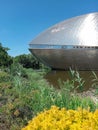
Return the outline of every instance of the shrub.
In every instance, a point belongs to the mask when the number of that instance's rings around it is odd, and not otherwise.
[[[3,47],[1,43],[0,44],[0,67],[5,66],[3,67],[7,67],[10,66],[13,62],[12,58],[13,57],[9,56],[7,50],[8,52],[9,48]]]
[[[28,125],[24,128],[21,129],[24,130],[98,130],[98,111],[97,109],[94,113],[89,111],[89,109],[85,110],[87,109],[78,108],[77,110],[66,110],[65,108],[59,109],[58,107],[54,106],[52,106],[50,110],[45,110],[45,111],[40,113],[30,121]]]
[[[73,82],[69,81],[67,81],[61,84],[61,89],[57,89],[49,85],[43,77],[43,75],[46,73],[43,71],[38,71],[30,69],[26,69],[24,68],[19,64],[12,64],[11,69],[7,75],[11,74],[10,75],[11,81],[9,80],[6,81],[8,82],[2,82],[0,92],[1,97],[0,98],[0,102],[2,106],[0,108],[0,118],[1,116],[5,117],[1,119],[3,119],[2,122],[7,122],[5,123],[9,128],[6,129],[9,130],[18,130],[22,128],[23,126],[27,124],[28,120],[30,120],[38,113],[44,110],[45,109],[49,109],[54,105],[59,107],[59,108],[74,109],[74,110],[78,108],[79,107],[87,109],[89,106],[91,111],[95,111],[96,107],[96,106],[93,101],[89,100],[91,99],[83,98],[83,99],[78,96],[74,95],[76,94],[70,92],[74,89]],[[6,85],[6,90],[5,88]],[[8,83],[9,81],[9,85]]]
[[[0,82],[6,82],[10,79],[10,75],[6,72],[2,71],[0,71]]]

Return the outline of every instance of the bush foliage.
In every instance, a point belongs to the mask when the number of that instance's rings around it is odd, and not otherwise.
[[[50,110],[43,110],[45,111],[40,113],[30,121],[29,120],[29,124],[25,127],[21,129],[24,130],[98,130],[98,110],[97,110],[94,112],[90,112],[89,109],[85,109],[79,108],[76,110],[70,110],[72,109],[66,110],[65,108],[61,108],[61,109],[55,106],[52,106]]]
[[[9,49],[2,46],[1,42],[0,44],[0,67],[4,66],[7,67],[11,65],[13,61],[11,56],[9,56],[7,52]]]
[[[41,64],[33,55],[29,54],[25,54],[17,56],[14,58],[14,61],[22,65],[23,67],[28,68],[39,69],[41,66]]]
[[[15,64],[11,65],[10,69],[0,72],[2,73],[0,78],[2,87],[0,87],[0,98],[1,104],[0,111],[1,123],[2,125],[6,124],[7,128],[7,130],[18,130],[20,129],[27,124],[28,120],[30,120],[40,112],[44,110],[45,109],[50,109],[52,105],[53,105],[57,106],[61,108],[65,107],[67,109],[76,109],[79,107],[88,109],[86,108],[90,107],[90,110],[93,111],[96,109],[96,106],[93,101],[89,100],[91,99],[83,98],[83,99],[75,95],[75,93],[73,94],[71,94],[72,89],[65,89],[69,87],[67,86],[72,86],[73,84],[73,82],[71,81],[67,81],[61,84],[61,88],[59,89],[54,88],[54,87],[49,85],[45,79],[43,77],[45,73],[45,71],[38,71],[30,69],[26,69],[21,66],[23,65],[17,64]],[[4,79],[1,78],[4,77]]]

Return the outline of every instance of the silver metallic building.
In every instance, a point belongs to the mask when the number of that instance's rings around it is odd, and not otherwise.
[[[92,13],[75,17],[64,21],[57,24],[51,27],[45,31],[43,32],[33,40],[30,44],[30,50],[36,57],[47,65],[55,69],[68,69],[71,67],[72,69],[85,70],[98,70],[98,13],[96,12],[97,13]]]

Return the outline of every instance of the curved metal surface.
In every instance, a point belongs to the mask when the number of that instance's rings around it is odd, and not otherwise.
[[[51,67],[53,68],[60,69],[68,69],[69,67],[76,68],[80,70],[94,69],[94,70],[98,69],[98,13],[92,13],[84,15],[83,15],[72,18],[59,23],[53,26],[42,33],[37,37],[30,43],[30,50],[34,55],[47,64]]]
[[[85,70],[98,70],[98,50],[96,49],[72,49],[68,50],[62,49],[33,49],[35,50],[31,49],[30,50],[32,53],[33,54],[40,60],[45,64],[49,66],[54,69],[63,69],[67,70],[71,67],[72,69]]]

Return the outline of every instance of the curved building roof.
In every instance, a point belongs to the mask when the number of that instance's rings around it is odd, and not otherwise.
[[[55,25],[49,28],[45,31],[41,33],[29,44],[40,44],[57,45],[76,45],[93,46],[98,46],[98,13],[96,12],[97,13],[92,13],[71,18],[71,19],[66,20]]]

